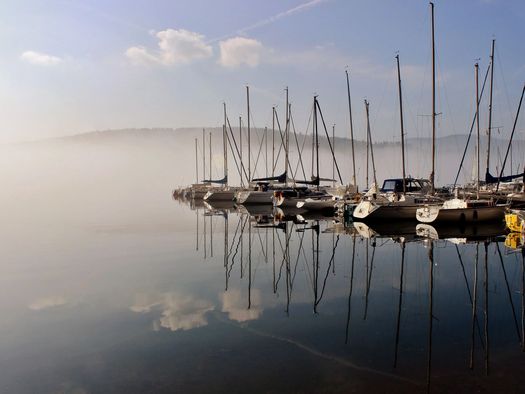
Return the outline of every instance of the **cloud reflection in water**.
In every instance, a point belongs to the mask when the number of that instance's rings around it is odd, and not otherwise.
[[[208,322],[206,315],[207,312],[212,311],[214,307],[211,302],[193,297],[188,295],[183,295],[173,292],[169,292],[153,296],[145,294],[138,295],[134,304],[130,309],[135,312],[140,313],[145,313],[149,312],[153,309],[161,309],[161,317],[153,322],[154,329],[157,330],[164,328],[174,331],[183,330],[189,330],[194,328],[206,326]]]

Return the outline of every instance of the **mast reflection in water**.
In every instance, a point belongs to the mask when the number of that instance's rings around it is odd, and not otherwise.
[[[23,234],[32,239],[31,248],[20,248],[21,227],[4,230],[3,292],[0,307],[3,319],[0,328],[0,392],[19,393],[94,392],[379,392],[516,392],[524,383],[525,259],[518,234],[506,234],[501,226],[450,228],[408,223],[396,227],[339,222],[332,217],[261,207],[218,205],[181,201],[150,204],[147,218],[136,214],[136,203],[120,217],[117,210],[80,220],[78,227],[49,221],[23,226]],[[63,237],[71,240],[72,249]]]
[[[295,212],[287,213],[267,207],[251,214],[244,207],[216,208],[209,206],[206,214],[224,221],[224,247],[225,291],[222,299],[235,298],[238,318],[234,317],[226,306],[229,322],[257,337],[272,339],[276,346],[274,356],[277,360],[290,346],[321,365],[332,364],[345,372],[337,378],[346,387],[352,387],[350,376],[358,375],[372,391],[394,384],[393,390],[420,392],[438,391],[459,386],[466,390],[481,387],[496,389],[511,387],[521,379],[518,371],[525,366],[525,358],[522,352],[524,339],[524,252],[504,247],[506,232],[501,225],[478,228],[429,228],[408,224],[404,228],[383,226],[375,230],[363,223],[339,223],[333,218],[311,217]]]

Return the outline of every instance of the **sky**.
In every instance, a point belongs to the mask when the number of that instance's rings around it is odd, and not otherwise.
[[[284,120],[285,100],[284,88],[289,88],[294,123],[298,131],[305,132],[311,112],[313,96],[317,94],[328,129],[335,125],[336,135],[349,135],[349,122],[345,70],[349,70],[355,135],[364,140],[364,98],[370,102],[371,128],[375,141],[399,141],[399,119],[395,55],[400,56],[407,138],[430,136],[431,92],[430,9],[428,2],[419,0],[392,1],[316,0],[207,0],[83,0],[2,0],[0,7],[0,143],[18,142],[107,129],[169,127],[216,127],[222,125],[222,103],[226,102],[229,119],[236,125],[240,116],[246,121],[246,86],[250,87],[252,126],[271,127],[273,105]],[[509,134],[525,78],[525,2],[518,0],[435,0],[437,73],[438,135],[467,134],[475,107],[474,63],[478,61],[483,75],[489,62],[491,39],[496,38],[494,105],[494,126],[501,135]],[[482,129],[486,127],[487,103],[484,97],[481,105]],[[519,120],[518,131],[523,135],[525,121]]]

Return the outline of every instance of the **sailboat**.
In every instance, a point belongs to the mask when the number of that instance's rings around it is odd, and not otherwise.
[[[427,203],[433,204],[438,203],[441,199],[433,195],[435,190],[433,182],[434,170],[432,170],[431,180],[411,178],[406,177],[405,165],[404,132],[401,81],[399,55],[396,55],[396,59],[398,78],[398,87],[399,97],[401,142],[402,158],[402,179],[388,179],[384,181],[382,188],[378,190],[373,152],[373,145],[371,136],[369,114],[369,102],[365,100],[367,132],[367,146],[370,146],[374,182],[372,186],[364,196],[363,200],[357,205],[353,212],[354,219],[358,220],[415,220],[416,212],[418,208]],[[435,117],[435,109],[433,105],[433,112]],[[368,162],[368,150],[367,152],[367,164]]]
[[[478,199],[462,198],[456,197],[446,201],[441,205],[424,206],[418,209],[416,213],[416,217],[418,221],[423,223],[444,222],[474,223],[477,222],[502,221],[504,217],[506,206],[505,204],[495,204],[494,200],[479,199],[480,182],[479,177],[480,147],[478,142],[476,155],[478,172],[476,186]],[[479,87],[478,78],[479,66],[476,62],[475,67],[476,99],[476,112],[477,136],[479,142]]]
[[[213,183],[220,184],[220,187],[209,190],[204,197],[204,200],[208,202],[221,201],[232,201],[234,200],[236,189],[228,187],[228,165],[227,142],[227,124],[226,105],[227,104],[223,103],[224,115],[224,121],[222,133],[223,145],[223,164],[224,176],[222,179],[213,181],[211,180],[208,182]],[[210,140],[210,150],[211,148],[211,138]],[[211,170],[210,173],[211,176]]]
[[[247,100],[248,122],[248,176],[247,174],[249,188],[237,191],[235,195],[235,200],[238,204],[249,205],[273,205],[274,190],[279,189],[279,184],[287,184],[287,167],[284,173],[278,176],[274,176],[262,178],[251,178],[251,153],[250,130],[250,113],[249,86],[246,87]],[[275,167],[275,159],[274,155],[275,149],[275,120],[279,124],[276,112],[275,107],[272,107],[272,174]],[[279,125],[279,133],[281,137],[281,142],[283,146],[284,144],[282,133]],[[288,90],[286,87],[286,99],[288,108]],[[267,139],[267,131],[263,137]],[[241,147],[241,163],[242,161],[242,145]],[[242,130],[240,123],[239,130]]]
[[[199,183],[198,180],[197,149],[198,151],[197,143],[196,139],[195,143],[196,165],[197,183],[190,185],[189,192],[191,199],[196,200],[202,200],[207,193],[211,187],[211,183],[205,180]],[[203,144],[202,156],[203,160],[203,177],[205,178],[206,163],[205,140],[205,129],[202,130]],[[210,135],[210,175],[211,173],[211,133]]]
[[[328,144],[334,161],[334,165],[337,169],[339,179],[342,183],[340,172],[336,161],[332,144],[329,137],[316,95],[314,96],[313,113],[313,147],[315,155],[316,171],[316,175],[312,176],[311,180],[294,180],[295,186],[274,192],[274,205],[278,207],[297,208],[302,209],[319,210],[334,209],[336,202],[334,196],[328,193],[325,188],[320,187],[320,181],[335,181],[332,179],[323,179],[319,177],[320,167],[318,127],[317,121],[318,119],[318,110],[321,117],[327,138]],[[288,144],[286,144],[286,156],[287,168],[289,167],[288,152]],[[287,113],[287,133],[289,129],[289,110]],[[335,192],[335,187],[330,191]]]

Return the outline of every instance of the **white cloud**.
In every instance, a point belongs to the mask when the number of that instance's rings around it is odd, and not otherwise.
[[[261,61],[264,50],[263,46],[258,40],[241,37],[235,37],[219,42],[220,50],[220,56],[219,63],[225,67],[234,68],[244,64],[253,67],[257,66]]]
[[[67,302],[65,298],[61,296],[51,296],[47,297],[39,298],[28,305],[28,308],[35,311],[38,311],[54,307],[65,305]]]
[[[61,63],[62,59],[59,57],[39,52],[33,51],[26,51],[21,54],[21,59],[29,63],[37,65],[50,66],[56,65]]]
[[[213,52],[213,48],[204,41],[204,36],[198,33],[182,29],[175,30],[173,29],[167,29],[154,34],[158,39],[159,50],[150,50],[141,46],[136,46],[128,48],[125,53],[128,58],[135,64],[140,64],[155,63],[165,65],[186,64],[195,60],[208,58],[212,56]]]

